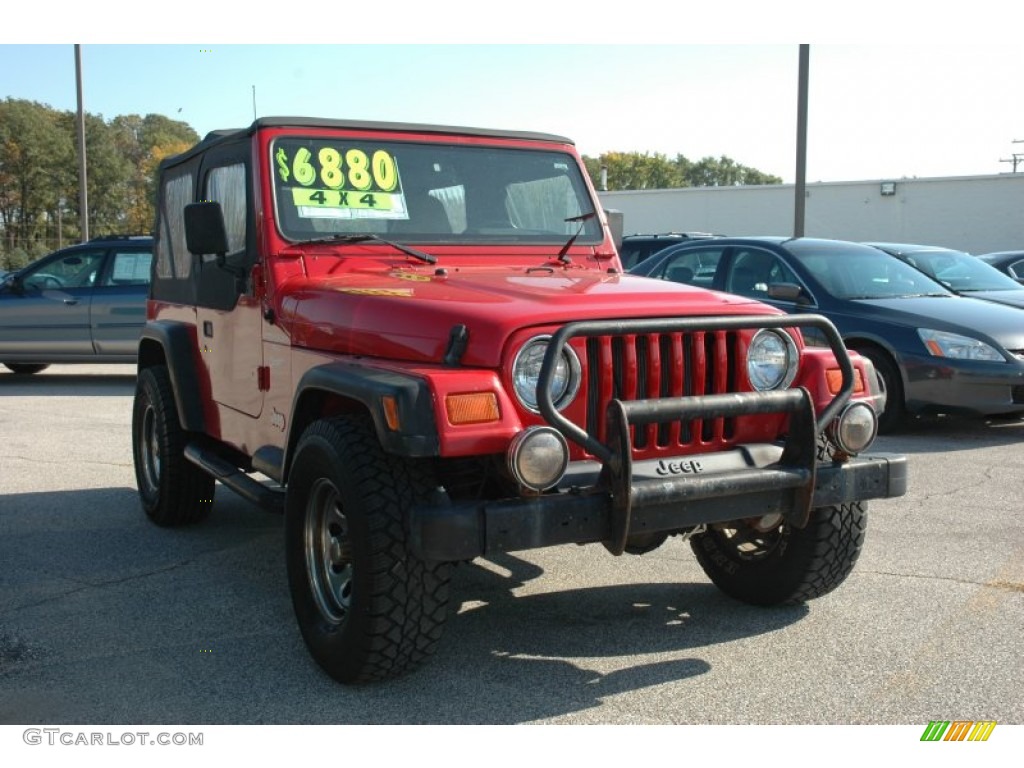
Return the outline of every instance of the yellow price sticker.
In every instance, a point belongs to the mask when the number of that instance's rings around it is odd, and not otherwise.
[[[387,193],[371,192],[364,193],[348,190],[335,190],[292,188],[293,203],[298,207],[314,207],[390,211],[394,209],[394,201],[395,195]]]

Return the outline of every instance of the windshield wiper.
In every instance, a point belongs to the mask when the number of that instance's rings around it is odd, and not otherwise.
[[[305,240],[294,243],[295,246],[322,243],[356,243],[370,241],[383,243],[429,264],[437,263],[437,257],[406,245],[386,239],[371,233],[345,235],[339,234]]]
[[[583,231],[585,226],[585,223],[596,216],[596,212],[593,211],[564,219],[565,222],[580,222],[579,228],[562,247],[557,255],[558,260],[564,264],[568,264],[572,262],[567,255],[568,251]]]

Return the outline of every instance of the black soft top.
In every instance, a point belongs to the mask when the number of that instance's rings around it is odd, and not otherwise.
[[[302,128],[333,128],[417,133],[437,135],[469,136],[539,141],[574,145],[572,140],[562,136],[544,133],[425,124],[301,117],[286,117],[275,116],[257,118],[248,128],[215,130],[210,132],[198,143],[188,150],[164,161],[169,166],[183,162],[214,145],[250,136],[261,128],[293,127]]]

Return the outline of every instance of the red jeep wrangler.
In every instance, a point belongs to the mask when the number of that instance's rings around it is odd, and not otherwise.
[[[907,484],[904,456],[862,456],[876,434],[877,378],[868,360],[849,356],[832,324],[818,316],[787,316],[751,300],[624,274],[603,213],[571,141],[537,133],[296,118],[264,118],[244,130],[216,132],[161,167],[153,276],[133,413],[133,452],[144,512],[160,526],[194,523],[210,513],[216,480],[256,503],[284,512],[289,583],[298,624],[312,655],[332,677],[345,683],[383,678],[411,669],[436,649],[446,617],[451,564],[494,553],[571,543],[602,543],[613,554],[649,552],[674,534],[687,539],[712,582],[736,599],[763,605],[803,602],[834,589],[849,575],[863,543],[867,499],[902,495]],[[805,347],[800,327],[820,328],[832,349]]]

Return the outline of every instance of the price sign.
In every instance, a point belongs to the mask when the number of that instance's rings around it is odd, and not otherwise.
[[[382,148],[347,146],[317,141],[281,140],[276,143],[273,152],[278,203],[293,205],[301,218],[374,218],[407,219],[408,215],[396,160],[390,152]]]

